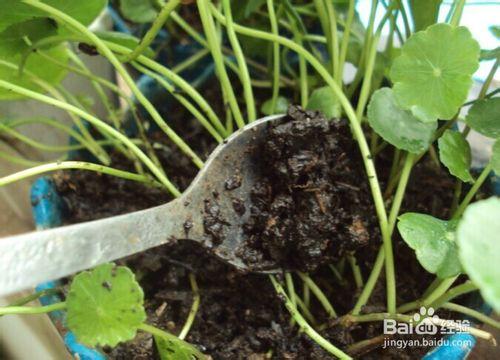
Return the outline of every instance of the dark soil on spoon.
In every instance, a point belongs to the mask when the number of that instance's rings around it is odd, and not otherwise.
[[[241,254],[249,264],[278,263],[284,268],[312,271],[321,265],[332,262],[349,252],[355,251],[373,242],[377,242],[378,232],[368,230],[376,227],[376,218],[362,163],[346,121],[328,121],[322,114],[292,106],[282,123],[271,126],[265,143],[255,147],[253,156],[259,161],[264,180],[256,185],[251,194],[252,203],[251,216],[245,230],[249,237]]]
[[[339,314],[344,314],[351,309],[358,295],[349,266],[337,266],[345,278],[344,282],[336,281],[328,264],[339,265],[338,258],[351,250],[358,260],[363,276],[367,278],[380,245],[380,238],[358,150],[344,122],[327,122],[321,116],[292,108],[289,121],[273,129],[265,150],[270,156],[265,159],[271,181],[254,190],[253,217],[247,229],[250,236],[249,247],[257,256],[249,260],[258,261],[276,260],[291,267],[311,270],[310,275],[325,293]],[[331,359],[330,355],[290,323],[290,317],[266,276],[240,273],[217,260],[197,245],[187,241],[180,241],[119,261],[133,269],[145,293],[148,322],[174,333],[179,333],[189,312],[193,299],[188,276],[194,272],[200,289],[201,303],[192,328],[186,339],[214,359],[241,359],[262,360],[271,355],[273,359]],[[80,171],[64,171],[54,177],[68,209],[68,224],[111,216],[161,204],[170,199],[168,194],[117,178]],[[373,345],[353,354],[366,359],[419,359],[429,348],[393,349],[380,350],[381,323],[369,323],[346,326],[327,320],[327,315],[312,294],[310,310],[318,323],[324,324],[321,335],[344,350],[358,341],[374,338]],[[424,160],[415,168],[402,211],[429,212],[440,218],[447,218],[455,181],[428,161]],[[395,245],[398,304],[414,300],[433,279],[419,265],[413,253],[399,238]],[[196,169],[176,148],[165,142],[165,135],[157,133],[156,139],[165,145],[158,154],[170,177],[184,190],[196,173]],[[175,130],[201,154],[208,154],[215,145],[195,121],[187,121],[186,113],[172,111],[171,123]],[[104,349],[111,359],[158,359],[152,337],[140,332],[136,339],[112,349]],[[385,289],[381,279],[365,311],[379,311],[385,310]],[[377,159],[383,183],[388,173],[392,153],[381,153]],[[115,156],[115,166],[127,169],[134,168],[123,159]],[[227,187],[237,186],[237,177],[228,182]]]

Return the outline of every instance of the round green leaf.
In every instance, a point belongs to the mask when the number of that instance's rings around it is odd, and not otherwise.
[[[404,110],[399,107],[395,100],[393,90],[389,88],[383,88],[376,91],[372,96],[367,112],[369,124],[374,130],[378,134],[386,141],[398,148],[413,153],[417,154],[427,150],[432,141],[433,135],[437,128],[437,122],[429,123],[423,123],[413,116],[410,111]]]
[[[462,264],[465,271],[471,279],[479,288],[483,297],[496,311],[500,311],[500,267],[498,263],[500,251],[500,198],[496,197],[491,198],[473,203],[466,209],[457,229],[457,238],[459,250],[459,256]]]
[[[494,97],[478,101],[471,107],[465,119],[467,124],[476,131],[488,137],[496,139],[496,138],[500,138],[500,98]]]
[[[90,271],[83,272],[74,277],[67,298],[67,324],[69,329],[73,331],[79,341],[90,346],[103,346],[108,345],[114,347],[119,343],[134,338],[138,327],[145,321],[146,317],[143,305],[144,295],[142,289],[136,281],[133,274],[128,268],[109,264],[103,264]]]
[[[491,163],[493,170],[497,176],[500,176],[500,137],[495,143],[492,148],[492,154]]]
[[[472,82],[472,75],[478,67],[479,61],[479,44],[472,38],[468,29],[464,27],[453,27],[447,24],[435,24],[422,31],[413,34],[403,45],[401,54],[394,62],[389,75],[394,83],[394,91],[397,101],[403,109],[411,110],[414,115],[422,121],[431,122],[440,119],[451,119],[456,113],[465,100]]]
[[[462,134],[462,133],[450,130],[447,130],[438,141],[439,151],[439,156],[441,161],[448,169],[451,174],[465,182],[472,182],[473,180],[471,173],[470,175],[471,157],[471,150],[469,144]]]
[[[458,256],[455,238],[455,232],[456,222],[451,222],[441,220],[425,214],[413,213],[407,213],[399,217],[398,229],[404,241],[415,251],[417,258],[422,266],[431,273],[435,274],[440,278],[445,278],[457,275],[461,272],[461,267]]]
[[[310,97],[306,108],[309,110],[314,110],[322,112],[328,119],[340,117],[341,113],[341,106],[338,100],[332,91],[330,87],[326,86],[317,89],[313,91]]]
[[[129,20],[138,23],[144,23],[153,22],[157,15],[158,11],[154,6],[153,1],[143,0],[120,0],[120,10],[123,16]]]
[[[272,103],[271,99],[268,100],[263,103],[261,107],[261,112],[265,115],[282,114],[287,112],[289,104],[288,100],[284,97],[280,96],[277,99],[275,106],[275,109],[272,109]]]

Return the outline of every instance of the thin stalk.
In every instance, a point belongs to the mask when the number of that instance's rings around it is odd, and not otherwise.
[[[398,8],[401,12],[402,17],[404,25],[405,30],[405,34],[406,38],[409,38],[411,34],[411,29],[408,18],[406,10],[404,4],[401,0],[397,0],[398,6]]]
[[[358,315],[361,311],[368,301],[373,291],[378,280],[384,264],[385,256],[383,247],[381,247],[378,253],[371,272],[367,281],[358,299],[351,312],[354,315]]]
[[[26,159],[22,157],[19,157],[15,156],[3,151],[0,151],[0,158],[13,164],[29,167],[38,166],[43,164],[46,162],[40,161],[35,161]],[[62,161],[67,157],[63,157],[58,159],[58,161]]]
[[[453,215],[452,219],[457,219],[461,217],[466,208],[474,197],[489,175],[492,170],[492,166],[490,162],[483,170],[471,188],[462,201]]]
[[[303,56],[299,55],[299,76],[301,104],[302,108],[306,108],[308,101],[309,97],[308,78],[307,65],[306,61]],[[291,30],[294,36],[294,40],[300,45],[303,46],[303,35],[299,29],[296,23],[291,19],[292,23]],[[286,61],[286,56],[283,56],[283,60]],[[289,50],[286,47],[285,50]]]
[[[351,357],[325,339],[317,332],[312,328],[292,304],[281,284],[276,280],[274,276],[270,275],[270,279],[276,291],[279,295],[283,297],[285,306],[292,316],[296,321],[303,331],[313,340],[327,351],[333,355],[341,359],[352,359]]]
[[[216,69],[222,89],[238,127],[241,128],[245,125],[245,122],[242,115],[233,89],[224,64],[221,47],[213,18],[209,10],[208,0],[197,0],[197,4],[201,20],[214,61]]]
[[[135,155],[144,163],[159,180],[174,196],[178,197],[180,193],[175,186],[163,173],[129,138],[118,131],[101,120],[76,107],[65,102],[60,101],[47,96],[18,86],[0,79],[0,87],[5,89],[33,99],[71,112],[83,118],[93,125],[97,128],[106,132],[130,148]]]
[[[348,255],[347,258],[352,270],[355,281],[356,286],[359,290],[363,287],[364,283],[361,271],[356,259],[354,255]]]
[[[443,304],[448,302],[455,298],[468,293],[478,290],[478,287],[470,281],[468,281],[451,289],[446,292],[435,300],[431,305],[434,308],[439,308]]]
[[[271,102],[271,108],[273,112],[275,112],[277,101],[279,94],[280,62],[280,44],[277,42],[273,42],[273,79],[272,77],[273,84]],[[267,6],[271,27],[271,31],[273,35],[279,36],[278,24],[275,12],[273,0],[267,0]]]
[[[204,47],[209,50],[209,46],[205,38],[199,33],[183,19],[177,13],[173,12],[171,15],[172,19],[189,35],[197,42]],[[266,66],[255,61],[248,57],[245,58],[246,63],[253,68],[263,74],[267,74],[268,72]],[[292,87],[295,85],[295,81],[287,77],[280,75],[280,83]],[[222,52],[227,55],[232,56],[234,55],[233,51],[226,47],[222,46]],[[232,64],[225,56],[224,60],[227,65]]]
[[[27,178],[50,172],[69,169],[76,169],[87,170],[109,175],[150,185],[157,186],[161,186],[161,184],[154,181],[150,178],[146,176],[125,171],[109,167],[102,165],[78,161],[65,161],[61,162],[50,163],[41,165],[28,169],[0,178],[0,186],[4,186]]]
[[[153,70],[171,81],[184,92],[191,97],[196,104],[203,110],[214,127],[224,136],[228,135],[224,127],[215,112],[202,95],[181,77],[162,65],[142,55],[137,58],[137,62]],[[112,50],[122,54],[126,53],[130,51],[128,48],[112,43],[106,43]]]
[[[154,40],[161,29],[169,17],[172,11],[180,4],[181,0],[170,0],[163,6],[149,29],[141,40],[139,44],[130,54],[125,57],[124,62],[129,62],[133,61],[147,49]]]
[[[389,216],[389,231],[392,236],[394,230],[396,222],[406,190],[410,176],[414,164],[415,154],[408,153],[405,160],[402,171],[397,190],[396,191]]]
[[[339,73],[339,47],[337,29],[337,23],[335,11],[332,1],[328,0],[324,0],[325,6],[327,11],[327,15],[329,20],[329,29],[331,41],[331,52],[330,57],[331,59],[332,73],[333,76],[337,81],[340,87],[342,83],[342,74]]]
[[[251,84],[251,80],[247,65],[245,60],[244,55],[233,26],[233,18],[232,16],[230,0],[223,0],[222,2],[227,22],[227,28],[228,38],[235,55],[239,70],[240,81],[242,82],[244,98],[247,106],[247,114],[249,122],[256,120],[256,110],[253,92]]]
[[[97,144],[95,139],[91,135],[89,131],[81,121],[81,119],[75,116],[71,113],[67,113],[85,139],[88,146],[89,152],[93,154],[100,161],[105,164],[109,164],[111,160],[109,156],[104,149]],[[55,98],[62,101],[66,101],[64,97],[54,86],[40,78],[26,69],[22,72],[27,75],[33,83],[39,86]],[[4,60],[0,60],[0,64],[14,70],[19,71],[20,69],[16,64],[8,62]]]
[[[66,302],[61,302],[59,303],[53,304],[45,306],[30,307],[20,306],[16,306],[0,307],[0,315],[21,314],[42,314],[55,311],[62,310],[66,308]]]
[[[290,272],[286,272],[285,275],[285,280],[287,289],[290,300],[294,307],[297,308],[297,298],[296,294],[292,275]],[[295,322],[293,318],[291,320],[291,324],[293,327],[294,322]]]
[[[311,291],[316,297],[323,307],[327,313],[331,318],[336,318],[337,314],[333,307],[329,301],[326,296],[315,282],[307,275],[301,272],[297,272],[302,281],[307,284]]]
[[[371,47],[367,58],[364,76],[360,95],[357,108],[356,115],[358,119],[362,119],[363,114],[371,92],[372,84],[372,77],[377,54],[377,47],[379,39],[379,34],[376,34],[371,42]]]
[[[212,135],[217,142],[221,143],[223,140],[222,136],[219,133],[198,109],[191,104],[183,95],[177,93],[173,85],[172,85],[162,77],[156,73],[133,61],[132,65],[134,68],[152,78],[160,84],[164,88],[170,93],[193,115],[208,132]]]
[[[452,285],[457,279],[458,275],[450,278],[442,279],[432,292],[426,297],[422,299],[421,304],[426,307],[428,307],[432,304],[446,292]]]
[[[193,303],[190,310],[188,317],[179,335],[179,339],[184,340],[188,333],[191,328],[196,316],[200,303],[200,294],[195,275],[191,273],[189,276],[190,285],[193,292]]]
[[[298,296],[297,295],[295,300],[296,300],[298,307],[301,311],[302,312],[304,317],[314,326],[317,324],[316,320],[303,300]],[[292,323],[295,323],[295,320],[293,318],[291,319]]]
[[[340,87],[342,84],[345,62],[346,62],[347,52],[351,31],[351,29],[354,17],[355,9],[355,0],[349,0],[349,5],[344,31],[342,37],[342,41],[340,47],[339,61],[338,70],[339,75],[337,79],[341,82],[337,83]]]
[[[10,307],[22,306],[38,299],[45,296],[49,296],[57,294],[61,291],[57,289],[45,289],[40,291],[39,291],[16,300],[16,301],[8,305]]]
[[[327,51],[331,59],[333,56],[333,40],[331,37],[332,32],[330,30],[330,22],[328,16],[327,11],[324,0],[314,0],[313,3],[315,7],[316,16],[319,20],[322,30],[323,34],[325,34],[326,38]]]
[[[441,309],[442,308],[463,314],[470,317],[474,318],[480,321],[497,329],[500,329],[500,322],[495,320],[484,314],[476,310],[471,309],[462,305],[457,304],[449,302],[445,303],[441,305]]]
[[[453,15],[450,21],[450,25],[455,26],[459,26],[460,21],[463,11],[466,0],[455,0],[455,3]]]
[[[203,48],[176,65],[171,69],[174,73],[178,74],[197,63],[199,61],[209,54],[211,52],[207,49]]]
[[[357,140],[364,164],[379,221],[386,256],[385,261],[386,265],[387,293],[387,303],[389,312],[394,313],[396,309],[396,295],[394,263],[394,259],[391,238],[388,231],[388,224],[387,215],[376,171],[367,141],[360,123],[349,101],[332,77],[319,61],[312,54],[302,47],[291,40],[283,37],[235,24],[236,31],[249,36],[277,42],[295,51],[303,56],[325,81],[335,94],[344,110],[350,122],[353,135]],[[213,5],[211,9],[215,16],[221,23],[225,24],[225,18]]]
[[[53,7],[35,0],[22,0],[22,2],[45,12],[55,19],[60,21],[84,36],[108,59],[132,91],[139,103],[143,106],[160,128],[200,169],[203,165],[203,162],[181,138],[166,123],[153,105],[144,95],[137,86],[132,78],[124,67],[106,44],[93,33],[85,26],[73,18]]]
[[[500,63],[500,59],[498,57],[490,70],[490,71],[481,88],[480,92],[478,96],[478,99],[482,99],[485,97],[486,93],[490,86],[498,69]]]

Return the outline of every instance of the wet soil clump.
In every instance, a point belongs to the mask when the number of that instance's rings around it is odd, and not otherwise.
[[[359,152],[350,132],[349,125],[345,120],[329,121],[319,112],[303,110],[299,107],[291,106],[287,115],[282,122],[270,125],[268,136],[262,146],[255,146],[254,155],[262,173],[262,179],[250,194],[252,202],[250,219],[244,228],[249,238],[241,252],[242,256],[249,265],[275,263],[282,267],[310,271],[343,255],[361,248],[375,240],[378,234],[368,230],[375,222],[371,197]]]

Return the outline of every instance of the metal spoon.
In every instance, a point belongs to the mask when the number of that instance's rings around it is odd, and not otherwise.
[[[211,251],[222,260],[244,271],[252,271],[238,255],[238,250],[245,238],[243,227],[249,217],[250,191],[261,175],[257,173],[252,150],[266,136],[268,125],[272,122],[281,119],[282,115],[263,118],[252,123],[234,134],[214,150],[202,169],[182,196],[166,204],[145,210],[85,223],[36,232],[0,239],[0,296],[28,288],[45,281],[57,279],[100,264],[128,256],[161,245],[173,242],[179,239],[189,239],[197,242]],[[265,272],[276,272],[277,268],[267,268]]]

